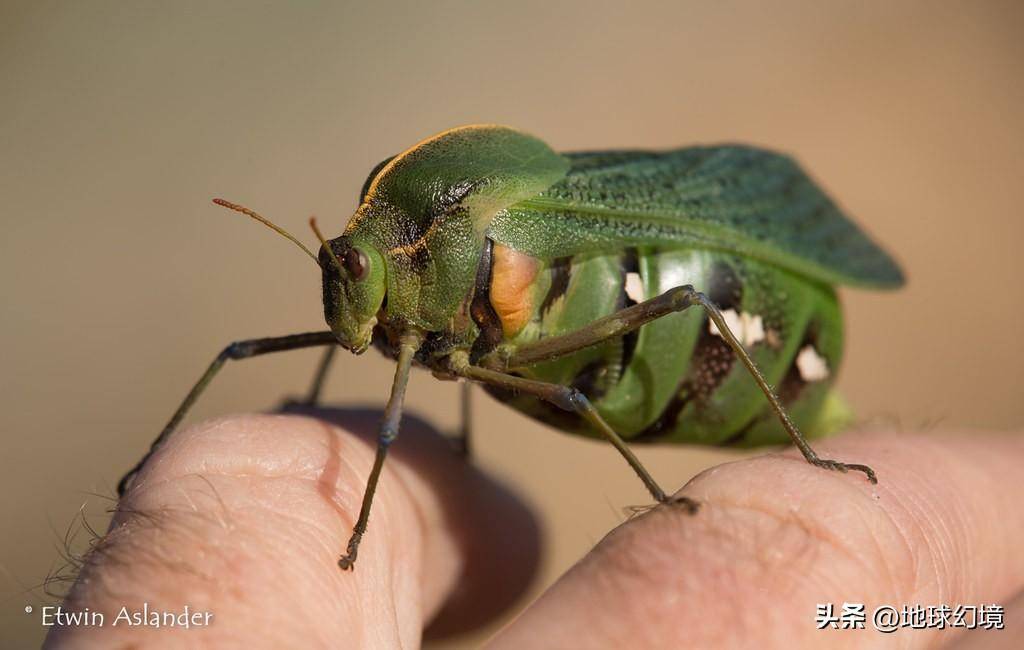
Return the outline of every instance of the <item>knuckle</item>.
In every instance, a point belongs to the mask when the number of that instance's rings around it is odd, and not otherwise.
[[[670,299],[671,303],[678,307],[686,307],[693,303],[695,296],[700,295],[694,291],[692,285],[682,285],[671,290]]]

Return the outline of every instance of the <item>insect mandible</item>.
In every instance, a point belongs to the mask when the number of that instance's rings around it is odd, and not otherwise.
[[[812,465],[839,471],[857,470],[876,482],[872,468],[820,458],[806,441],[842,426],[849,414],[832,387],[842,351],[842,321],[834,285],[892,288],[903,284],[903,274],[891,258],[849,220],[789,157],[761,149],[736,145],[690,147],[667,151],[611,151],[558,154],[538,138],[501,125],[472,125],[444,131],[377,165],[363,187],[358,208],[340,237],[327,241],[310,221],[322,245],[317,256],[290,234],[249,209],[219,199],[215,202],[258,219],[301,247],[321,268],[327,331],[234,342],[216,357],[141,460],[117,485],[122,496],[141,466],[174,429],[226,360],[318,346],[326,348],[307,401],[314,402],[338,345],[359,355],[372,344],[398,362],[379,431],[376,454],[353,533],[338,566],[353,569],[385,458],[398,433],[409,372],[415,363],[441,378],[475,382],[525,414],[567,431],[606,439],[620,452],[659,504],[670,500],[625,442],[672,442],[749,446],[792,441]]]

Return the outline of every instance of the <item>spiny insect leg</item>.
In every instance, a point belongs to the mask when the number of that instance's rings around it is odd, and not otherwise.
[[[694,305],[700,305],[714,323],[726,342],[751,374],[794,443],[809,463],[822,468],[845,472],[851,470],[863,472],[871,483],[878,483],[873,468],[860,464],[849,464],[819,457],[793,422],[763,374],[730,329],[717,306],[705,295],[689,285],[672,288],[660,295],[600,319],[576,331],[561,336],[546,338],[534,343],[521,345],[510,351],[496,353],[482,360],[485,365],[505,370],[554,359],[577,351],[616,336],[621,336],[670,313],[682,311]]]
[[[504,359],[500,359],[502,348],[482,360],[482,365],[504,369],[516,368],[554,359],[628,333],[648,323],[671,313],[682,311],[695,304],[694,297],[696,293],[690,285],[671,289],[660,295],[597,320],[577,330],[563,335],[544,338],[532,343],[522,344],[504,353]]]
[[[863,472],[870,483],[877,484],[877,478],[873,469],[863,464],[849,464],[834,460],[820,458],[810,445],[792,420],[773,389],[748,353],[729,328],[720,310],[707,296],[699,292],[693,292],[693,301],[703,307],[728,344],[750,373],[769,402],[772,409],[776,414],[792,440],[809,463],[821,468],[845,472],[852,470]]]
[[[334,345],[326,348],[321,358],[310,387],[306,395],[299,404],[305,406],[314,407],[318,405],[320,401],[327,374],[335,358],[338,346]]]
[[[376,455],[363,496],[359,515],[346,549],[346,553],[338,561],[338,566],[343,570],[352,570],[357,557],[359,545],[366,531],[373,499],[388,449],[398,435],[406,389],[413,360],[422,340],[421,335],[417,332],[409,332],[402,337],[391,394],[384,411],[384,417],[379,428]]]

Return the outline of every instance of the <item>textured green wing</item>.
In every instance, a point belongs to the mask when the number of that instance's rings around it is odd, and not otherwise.
[[[487,234],[497,241],[542,257],[556,257],[592,250],[607,250],[629,245],[685,244],[730,251],[759,259],[827,283],[894,288],[904,282],[898,265],[845,215],[790,157],[748,146],[710,146],[662,152],[630,151],[567,154],[572,166],[566,176],[539,195],[517,203],[494,217]]]

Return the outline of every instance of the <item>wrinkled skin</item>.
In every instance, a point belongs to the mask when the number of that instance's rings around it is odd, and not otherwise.
[[[217,626],[186,631],[117,627],[52,629],[47,647],[105,648],[118,646],[347,647],[418,647],[423,626],[436,617],[432,633],[471,628],[491,618],[524,590],[537,560],[537,528],[524,507],[494,480],[465,465],[440,438],[414,419],[382,480],[373,521],[374,543],[366,545],[355,573],[338,572],[335,557],[352,524],[372,456],[372,414],[319,412],[318,417],[266,416],[230,417],[176,432],[139,475],[99,553],[87,564],[66,606],[113,613],[124,604],[179,609],[184,602],[216,613]],[[816,603],[866,602],[869,611],[878,604],[999,603],[1007,606],[1006,631],[975,631],[967,640],[1013,644],[1024,619],[1018,596],[1024,586],[1024,511],[1017,502],[1024,488],[1024,439],[1014,435],[875,432],[842,436],[821,444],[827,454],[869,461],[884,479],[876,487],[851,476],[810,467],[793,450],[723,465],[700,474],[680,491],[704,504],[697,516],[664,506],[633,519],[613,531],[490,643],[492,648],[563,647],[933,647],[956,632],[912,629],[885,636],[868,629],[847,632],[815,629]]]

